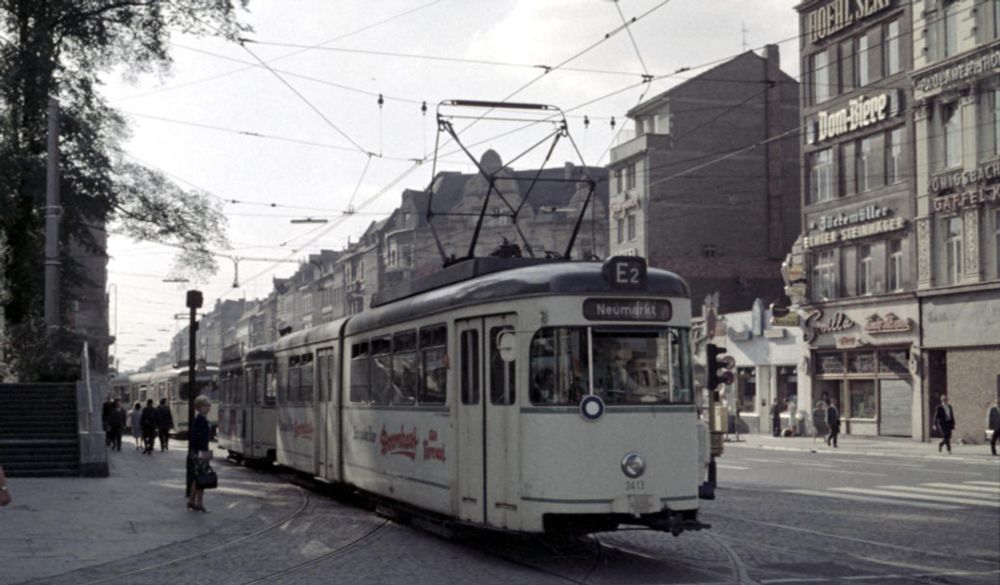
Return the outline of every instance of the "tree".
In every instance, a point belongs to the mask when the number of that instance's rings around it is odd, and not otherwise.
[[[249,29],[236,21],[237,10],[246,8],[247,0],[0,0],[0,232],[6,236],[7,251],[0,255],[0,268],[8,288],[2,300],[9,341],[37,331],[44,279],[44,220],[47,106],[50,95],[60,100],[60,164],[63,213],[60,232],[64,276],[61,290],[68,292],[87,279],[66,252],[70,240],[96,254],[106,253],[95,243],[91,229],[109,227],[136,239],[172,244],[180,249],[176,263],[203,274],[218,269],[210,248],[226,246],[225,218],[203,193],[188,191],[173,184],[161,174],[126,159],[120,145],[129,133],[124,119],[98,93],[101,74],[119,66],[130,76],[170,69],[169,47],[170,34],[214,35],[233,40]],[[20,351],[9,342],[8,351]]]

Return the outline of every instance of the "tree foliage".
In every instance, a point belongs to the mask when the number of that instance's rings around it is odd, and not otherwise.
[[[29,336],[41,312],[44,277],[44,224],[47,110],[50,96],[60,101],[60,176],[63,212],[60,235],[66,281],[86,279],[66,253],[70,240],[94,253],[104,253],[93,239],[91,228],[105,226],[136,239],[171,244],[180,249],[176,263],[195,273],[217,269],[210,248],[225,247],[225,218],[204,194],[182,189],[157,172],[127,159],[120,146],[129,135],[125,120],[100,96],[101,75],[120,67],[129,77],[170,69],[169,42],[172,34],[212,35],[234,40],[247,29],[235,17],[248,0],[0,0],[0,232],[6,236],[7,252],[0,255],[0,270],[6,278],[7,296],[2,300],[10,333],[22,325]]]

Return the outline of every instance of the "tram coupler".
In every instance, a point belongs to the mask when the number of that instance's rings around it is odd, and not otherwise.
[[[703,523],[695,519],[689,518],[685,518],[683,513],[679,512],[675,512],[668,516],[651,521],[648,525],[653,529],[671,533],[675,537],[688,530],[694,530],[709,529],[711,525]]]

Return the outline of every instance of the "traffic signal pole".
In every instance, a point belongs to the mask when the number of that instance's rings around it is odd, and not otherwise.
[[[188,407],[188,432],[189,458],[192,454],[191,445],[191,435],[193,428],[196,379],[196,342],[197,320],[197,310],[202,307],[203,299],[202,292],[195,290],[188,290],[186,298],[186,306],[190,309],[189,336]],[[186,474],[185,491],[186,497],[191,497],[191,487],[194,479],[192,465],[186,465]]]

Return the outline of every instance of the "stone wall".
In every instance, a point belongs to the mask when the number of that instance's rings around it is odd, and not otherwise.
[[[952,349],[947,351],[947,386],[949,390],[949,397],[955,413],[956,427],[952,442],[961,440],[967,443],[982,444],[984,440],[985,422],[987,409],[997,397],[1000,374],[1000,345],[994,347],[967,349]],[[933,409],[929,414],[933,417]]]

